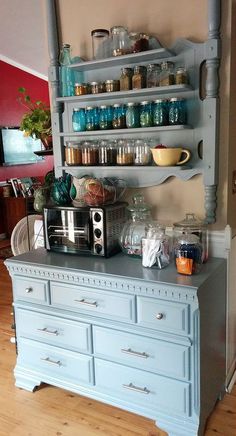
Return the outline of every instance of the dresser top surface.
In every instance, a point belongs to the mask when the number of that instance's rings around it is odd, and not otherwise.
[[[163,283],[164,284],[171,284],[177,286],[184,286],[197,288],[207,281],[210,276],[220,268],[225,272],[225,259],[217,258],[210,258],[207,263],[203,265],[200,273],[192,276],[186,276],[177,273],[173,262],[165,269],[159,270],[155,267],[149,268],[142,267],[141,259],[128,256],[121,253],[107,259],[101,257],[64,254],[49,252],[42,248],[7,259],[5,262],[6,266],[10,269],[16,265],[21,266],[37,267],[51,269],[57,269],[72,273],[84,273],[100,275],[108,275],[126,279],[132,279]]]

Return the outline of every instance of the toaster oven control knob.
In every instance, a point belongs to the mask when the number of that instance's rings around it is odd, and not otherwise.
[[[94,221],[96,222],[100,222],[101,220],[101,215],[97,212],[96,211],[93,217]]]
[[[100,238],[102,233],[102,231],[98,228],[97,227],[94,231],[94,234],[96,238]]]
[[[95,248],[96,253],[98,253],[99,254],[102,250],[103,248],[101,244],[95,244],[94,248]]]

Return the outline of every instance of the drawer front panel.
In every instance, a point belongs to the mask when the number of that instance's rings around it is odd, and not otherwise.
[[[69,351],[23,338],[19,338],[18,343],[18,353],[17,364],[33,371],[39,371],[47,376],[60,379],[61,381],[66,380],[77,384],[79,383],[93,385],[94,383],[93,359],[92,357]]]
[[[118,293],[111,293],[99,290],[81,289],[83,288],[69,285],[63,285],[59,283],[51,282],[51,305],[65,309],[65,308],[83,313],[87,313],[96,316],[103,316],[114,319],[130,322],[135,322],[135,296]]]
[[[161,374],[178,378],[189,379],[190,348],[187,346],[163,341],[118,331],[95,326],[93,330],[94,353],[96,357],[112,359],[130,366]]]
[[[21,300],[29,301],[42,304],[49,304],[49,284],[47,280],[34,279],[32,278],[13,277],[13,281],[14,301]]]
[[[170,302],[151,298],[141,297],[137,297],[137,322],[141,325],[147,327],[170,332],[182,334],[188,334],[190,330],[189,325],[189,304]]]
[[[101,360],[95,358],[95,371],[96,387],[103,392],[130,403],[139,405],[156,411],[156,408],[163,411],[184,417],[190,416],[190,387],[188,383],[166,378],[150,373]]]
[[[91,327],[89,324],[77,322],[78,321],[64,320],[53,316],[40,314],[21,309],[16,307],[15,313],[17,330],[17,336],[22,336],[22,337],[35,339],[56,346],[68,348],[70,350],[78,351],[84,353],[92,353]]]

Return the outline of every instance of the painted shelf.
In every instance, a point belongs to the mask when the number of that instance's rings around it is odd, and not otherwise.
[[[75,132],[62,132],[58,134],[61,137],[69,137],[82,138],[88,137],[111,136],[116,136],[137,135],[143,133],[153,133],[163,131],[170,131],[187,130],[192,129],[192,126],[188,125],[176,125],[174,126],[164,126],[156,127],[138,128],[122,129],[100,130],[91,131]]]

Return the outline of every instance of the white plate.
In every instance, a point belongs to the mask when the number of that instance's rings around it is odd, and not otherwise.
[[[34,249],[35,240],[34,233],[34,224],[35,220],[42,220],[42,215],[29,215],[21,219],[16,225],[13,230],[11,237],[11,247],[13,255],[15,256]],[[43,220],[42,223],[43,226]]]

